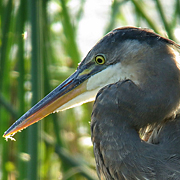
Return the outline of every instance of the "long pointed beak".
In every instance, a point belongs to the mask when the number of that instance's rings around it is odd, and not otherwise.
[[[82,73],[79,69],[61,84],[52,91],[45,97],[34,106],[22,116],[4,133],[3,137],[7,138],[15,134],[16,132],[21,130],[40,120],[50,114],[57,110],[60,107],[65,104],[69,101],[86,91],[86,79],[88,79],[89,74],[86,74]]]

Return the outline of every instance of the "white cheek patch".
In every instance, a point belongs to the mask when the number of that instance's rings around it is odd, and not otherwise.
[[[99,89],[109,84],[115,83],[119,81],[122,81],[126,79],[130,79],[136,83],[138,84],[136,75],[135,75],[133,70],[132,70],[130,66],[125,67],[120,64],[122,63],[117,63],[114,65],[112,65],[108,67],[104,70],[93,76],[88,79],[87,86],[87,91],[93,90],[94,89],[99,88]]]
[[[54,112],[62,111],[64,110],[78,106],[88,102],[94,101],[97,94],[100,89],[109,84],[116,83],[116,82],[121,80],[122,81],[126,79],[130,79],[136,83],[138,84],[137,78],[130,67],[124,68],[126,67],[122,67],[121,63],[117,63],[114,65],[112,65],[108,67],[104,70],[94,75],[87,80],[87,88],[86,86],[87,91],[78,96],[71,100],[66,103],[60,107],[56,110]]]

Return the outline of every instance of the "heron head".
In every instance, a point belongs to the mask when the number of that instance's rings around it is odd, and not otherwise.
[[[106,85],[127,79],[131,79],[133,81],[137,84],[139,83],[142,76],[144,61],[143,63],[144,58],[143,57],[147,56],[147,53],[151,54],[149,47],[154,45],[157,40],[161,37],[150,31],[132,27],[126,27],[113,30],[109,33],[103,38],[91,49],[87,55],[79,65],[76,71],[68,78],[34,106],[22,116],[5,132],[4,137],[8,137],[13,134],[20,130],[21,130],[34,123],[54,112],[60,111],[80,105],[87,102],[94,101],[96,95],[99,90]]]

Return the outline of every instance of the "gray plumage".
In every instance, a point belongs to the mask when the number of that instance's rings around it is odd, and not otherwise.
[[[107,86],[100,90],[95,101],[92,114],[91,130],[97,169],[99,179],[110,180],[121,180],[125,179],[129,180],[140,179],[164,180],[169,179],[180,179],[180,119],[177,114],[180,100],[180,73],[178,65],[179,51],[179,46],[171,41],[146,30],[133,28],[118,29],[112,32],[112,36],[118,37],[113,41],[119,44],[116,48],[116,60],[136,68],[137,65],[137,77],[138,83],[136,84],[130,79],[118,82]],[[139,136],[140,131],[146,129],[149,125],[153,131],[148,142],[143,141]],[[111,39],[105,36],[100,43],[104,42],[108,43]],[[130,45],[125,49],[121,50],[127,43]],[[131,49],[132,43],[134,48],[137,44],[137,49]]]

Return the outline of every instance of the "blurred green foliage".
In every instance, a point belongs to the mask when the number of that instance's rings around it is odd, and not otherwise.
[[[89,0],[2,0],[0,3],[0,65],[0,134],[2,135],[13,122],[33,105],[74,72],[84,53],[80,47],[80,38],[83,32],[85,36],[95,36],[82,29],[81,23],[84,21],[88,24],[92,16],[87,17],[86,10],[94,7],[87,7]],[[17,179],[22,180],[39,179],[43,180],[50,179],[76,180],[91,179],[97,179],[92,145],[90,142],[90,119],[92,107],[92,102],[82,106],[59,113],[50,115],[42,121],[23,131],[15,136],[17,142],[11,141],[6,142],[3,138],[0,138],[0,179],[5,180],[13,180]],[[96,19],[105,17],[103,24],[92,23],[92,28],[95,32],[100,28],[104,34],[116,27],[131,25],[150,28],[160,34],[168,37],[176,41],[180,41],[180,0],[117,0],[112,1],[108,0],[101,1],[93,1],[94,5],[98,11]],[[103,12],[103,8],[108,9]],[[88,39],[85,44],[89,44]]]

